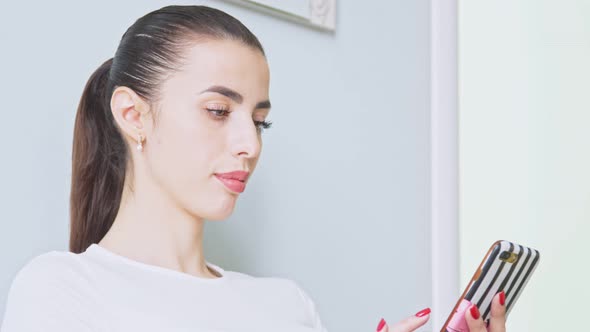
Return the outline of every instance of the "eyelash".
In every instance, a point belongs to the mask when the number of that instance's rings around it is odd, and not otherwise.
[[[255,124],[258,130],[262,131],[271,128],[272,124],[272,122],[266,121],[254,121]],[[207,111],[215,114],[214,116],[218,118],[225,117],[228,115],[218,115],[219,113],[217,112],[222,112],[225,114],[231,113],[229,111],[221,109],[218,109],[206,108]],[[223,122],[226,119],[222,119]]]

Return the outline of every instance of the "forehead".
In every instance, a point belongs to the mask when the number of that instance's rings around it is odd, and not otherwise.
[[[237,41],[227,40],[211,40],[197,43],[187,49],[183,55],[183,64],[178,73],[178,79],[183,80],[185,84],[191,85],[195,90],[213,85],[223,85],[231,87],[245,94],[254,93],[257,98],[268,93],[268,88],[270,76],[267,62],[263,54],[258,50]]]

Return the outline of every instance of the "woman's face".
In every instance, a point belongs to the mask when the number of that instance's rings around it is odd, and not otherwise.
[[[189,213],[210,220],[221,220],[232,214],[240,189],[228,187],[215,174],[237,171],[253,172],[261,152],[262,144],[260,122],[265,121],[270,110],[269,93],[269,69],[265,58],[261,52],[235,41],[222,40],[198,43],[187,51],[182,68],[165,81],[162,86],[154,131],[146,139],[144,153],[146,154],[148,170],[156,183],[175,204]]]

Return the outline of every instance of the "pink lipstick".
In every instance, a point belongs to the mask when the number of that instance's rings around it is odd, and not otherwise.
[[[220,173],[216,173],[215,176],[230,190],[234,192],[240,193],[244,191],[246,185],[245,183],[248,177],[249,173],[245,171],[232,171],[234,172]]]

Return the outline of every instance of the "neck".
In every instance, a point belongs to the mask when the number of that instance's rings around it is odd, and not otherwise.
[[[143,263],[149,264],[171,269],[204,278],[214,278],[219,277],[206,266],[202,245],[204,222],[202,218],[192,215],[181,209],[159,188],[152,181],[138,181],[143,184],[139,188],[136,184],[133,193],[128,189],[129,185],[125,184],[120,206],[116,217],[112,226],[99,244],[115,253]]]

